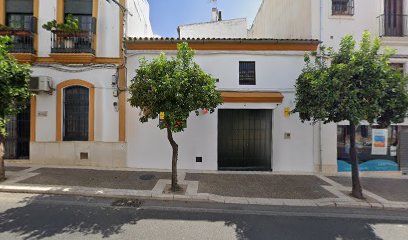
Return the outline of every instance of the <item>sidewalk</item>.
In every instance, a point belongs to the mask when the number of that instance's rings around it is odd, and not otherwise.
[[[47,167],[14,165],[7,165],[6,170],[6,175],[8,179],[0,184],[0,191],[7,192],[16,192],[46,194],[65,194],[97,197],[122,198],[132,198],[170,200],[207,201],[211,202],[287,206],[317,206],[340,207],[376,208],[399,209],[408,209],[408,178],[362,178],[366,200],[362,201],[353,198],[348,195],[351,190],[351,178],[338,176],[328,177],[318,175],[285,175],[273,173],[221,172],[205,173],[179,172],[179,184],[186,187],[185,193],[179,194],[169,194],[164,190],[170,183],[171,173],[155,171],[117,170],[107,170],[80,168]]]

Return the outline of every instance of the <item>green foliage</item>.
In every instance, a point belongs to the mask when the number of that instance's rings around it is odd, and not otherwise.
[[[66,18],[64,23],[57,23],[57,21],[55,20],[50,21],[45,24],[43,24],[42,28],[48,31],[59,31],[70,34],[73,34],[81,32],[81,30],[79,26],[79,20],[75,18],[74,18],[72,14],[69,14]]]
[[[5,25],[0,24],[0,30],[12,30],[14,29]]]
[[[331,49],[322,48],[321,57],[314,53],[305,56],[306,66],[297,80],[296,87],[296,107],[293,112],[298,112],[302,121],[307,121],[339,122],[345,120],[358,125],[360,121],[365,120],[371,123],[376,123],[384,127],[392,123],[399,123],[405,120],[408,107],[407,79],[398,71],[390,66],[389,59],[395,53],[388,49],[379,55],[381,43],[378,38],[371,40],[370,33],[364,32],[359,49],[355,48],[356,42],[352,36],[347,36],[342,39],[339,51],[335,52]]]
[[[195,111],[198,116],[198,109],[208,109],[212,114],[216,107],[222,103],[220,93],[216,90],[215,79],[203,71],[194,61],[194,51],[189,48],[187,43],[182,43],[178,45],[178,52],[177,56],[170,59],[167,58],[164,53],[150,62],[147,62],[144,58],[140,60],[140,66],[136,73],[136,77],[132,81],[130,88],[131,97],[129,101],[132,107],[139,107],[142,111],[141,122],[146,122],[150,119],[158,119],[160,112],[165,112],[165,121],[173,132],[179,132],[183,131],[186,125],[182,123],[188,119],[190,113]]]
[[[20,64],[8,53],[8,49],[10,44],[10,37],[0,37],[0,134],[4,136],[6,135],[5,128],[8,116],[14,115],[23,109],[25,105],[26,101],[30,95],[28,87],[30,72],[29,66],[24,64]]]

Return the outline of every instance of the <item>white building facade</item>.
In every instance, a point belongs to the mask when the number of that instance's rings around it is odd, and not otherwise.
[[[197,117],[193,112],[187,122],[187,127],[185,131],[174,136],[179,146],[179,168],[193,170],[254,170],[288,172],[314,172],[316,165],[317,146],[314,142],[317,136],[317,128],[307,123],[301,123],[297,116],[288,114],[287,109],[293,106],[293,93],[287,92],[294,84],[304,65],[303,58],[305,52],[317,49],[319,42],[315,40],[282,40],[218,39],[188,39],[189,46],[196,50],[195,60],[203,70],[218,79],[217,87],[224,99],[224,104],[218,107],[213,115],[203,111]],[[165,130],[158,129],[159,120],[152,120],[147,123],[139,123],[140,110],[133,108],[128,104],[126,112],[127,164],[131,168],[171,169],[171,147],[167,139]],[[129,54],[128,63],[128,84],[134,76],[141,57],[151,60],[162,52],[166,53],[168,57],[175,56],[176,44],[187,40],[181,39],[144,39],[136,38],[126,40]]]
[[[33,78],[31,87],[37,94],[29,100],[27,111],[15,117],[8,128],[9,135],[6,144],[6,159],[26,159],[35,164],[100,166],[113,167],[126,167],[126,141],[124,131],[125,92],[125,73],[123,51],[123,36],[153,36],[149,19],[149,3],[145,0],[127,1],[123,0],[117,1],[121,7],[113,1],[97,0],[0,0],[0,23],[11,31],[1,30],[0,35],[10,35],[13,40],[12,54],[21,62],[30,63]],[[42,25],[54,20],[62,24],[71,15],[78,20],[80,31],[68,33],[56,30],[50,31],[43,29]]]

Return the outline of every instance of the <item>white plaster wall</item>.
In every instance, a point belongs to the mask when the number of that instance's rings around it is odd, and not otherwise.
[[[122,27],[122,23],[119,21],[120,11],[119,7],[113,3],[110,3],[106,1],[98,1],[98,9],[97,32],[97,42],[96,57],[119,57],[121,47],[119,42],[122,37],[120,34],[120,28]]]
[[[366,30],[370,31],[375,36],[379,36],[379,21],[377,17],[382,14],[381,1],[379,0],[355,0],[355,12],[354,16],[332,16],[332,1],[323,1],[323,27],[323,39],[324,45],[338,49],[341,38],[347,35],[352,35],[360,42],[362,33]]]
[[[95,141],[110,142],[118,142],[118,115],[113,106],[113,102],[119,100],[112,95],[113,90],[111,85],[112,75],[116,73],[116,69],[104,69],[94,70],[76,73],[70,73],[58,71],[48,68],[36,66],[32,68],[32,76],[48,76],[52,78],[54,83],[54,87],[65,80],[80,79],[91,83],[95,85]],[[42,93],[37,96],[37,104],[36,137],[36,142],[54,142],[56,134],[56,94],[54,91],[53,95]],[[47,112],[47,117],[38,116],[38,112]]]
[[[220,79],[219,89],[238,90],[276,90],[281,89],[285,97],[284,103],[280,106],[276,104],[235,104],[227,103],[219,107],[219,109],[273,109],[273,149],[272,166],[274,171],[280,171],[313,172],[316,160],[315,145],[315,130],[313,126],[301,123],[296,115],[287,118],[283,117],[284,106],[293,109],[293,85],[303,66],[303,54],[293,52],[294,56],[277,53],[241,53],[237,52],[221,53],[197,52],[196,61],[207,72]],[[127,140],[128,144],[127,159],[129,167],[169,169],[171,165],[171,148],[168,142],[165,130],[158,130],[158,119],[143,124],[139,122],[139,110],[131,107],[127,103]],[[179,168],[184,169],[217,170],[217,136],[218,110],[213,114],[196,116],[192,114],[187,123],[188,127],[184,133],[176,134],[175,139],[180,146],[179,163]],[[238,85],[239,60],[256,60],[256,68],[258,85],[254,87]],[[148,59],[158,55],[158,52],[150,53],[145,52],[130,58],[128,66],[135,66],[129,69],[128,74],[129,79],[133,78],[138,65],[138,58],[144,56]],[[293,136],[288,141],[284,139],[284,132],[290,132]],[[203,163],[196,163],[194,159],[198,156],[203,157]]]
[[[39,3],[39,7],[38,30],[38,50],[37,55],[40,57],[48,57],[51,50],[51,34],[50,32],[43,29],[42,26],[44,24],[55,19],[56,19],[57,7],[57,1],[55,0],[40,0]]]
[[[274,170],[279,171],[304,172],[313,172],[315,159],[317,157],[314,151],[316,142],[314,136],[314,127],[309,123],[302,123],[299,119],[298,113],[291,115],[287,118],[284,117],[284,108],[289,107],[290,109],[294,109],[294,92],[289,92],[284,94],[284,102],[275,109],[273,117],[273,164]],[[290,139],[284,139],[285,132],[291,135]]]
[[[152,37],[153,33],[150,21],[150,8],[149,4],[147,0],[127,0],[127,7],[129,11],[132,15],[128,14],[127,37]]]
[[[262,37],[279,38],[288,38],[292,39],[297,38],[304,38],[308,39],[312,38],[311,21],[311,1],[318,1],[316,0],[263,0],[257,15],[251,28],[248,33],[250,37],[258,38]]]
[[[241,18],[243,19],[223,20],[224,21],[211,22],[186,25],[179,26],[179,37],[182,38],[247,38],[247,22],[245,18]]]

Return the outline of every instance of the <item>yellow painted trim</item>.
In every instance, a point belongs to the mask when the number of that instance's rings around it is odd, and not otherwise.
[[[6,12],[5,7],[5,0],[0,0],[0,24],[5,25],[6,16],[4,15],[6,15],[5,12]]]
[[[126,91],[123,90],[125,90],[127,86],[126,81],[127,76],[126,75],[126,68],[122,66],[119,70],[119,81],[118,85],[120,90],[121,90],[118,97],[119,104],[119,141],[121,142],[125,142],[126,140]],[[119,48],[120,57],[122,59],[122,65],[124,61],[124,56],[122,50],[123,44],[123,37],[124,31],[123,24],[124,18],[122,13],[119,9]],[[122,0],[118,1],[124,6],[126,5],[126,0]]]
[[[73,80],[67,80],[57,85],[57,91],[56,122],[56,141],[62,141],[62,110],[63,104],[62,100],[63,96],[63,89],[67,87],[74,86],[81,86],[85,87],[89,89],[89,118],[88,141],[94,141],[94,125],[95,103],[95,88],[93,84],[82,80],[75,79]]]
[[[30,142],[35,142],[36,140],[36,119],[37,103],[36,96],[31,96],[30,103]]]
[[[107,64],[119,64],[119,65],[123,63],[123,59],[119,58],[109,58],[102,57],[98,58],[94,58],[94,61],[93,59],[92,63]],[[38,57],[35,59],[35,63],[61,63],[57,61],[55,61],[57,60],[51,57]],[[72,53],[68,55],[76,55],[78,54]],[[71,61],[73,61],[72,58]],[[74,62],[72,63],[77,63],[75,62]]]
[[[63,23],[65,19],[64,18],[64,0],[57,0],[57,19],[56,19],[58,23]]]
[[[121,90],[118,97],[119,104],[119,141],[121,142],[125,142],[126,140],[126,91],[124,91],[126,88],[126,68],[123,67],[119,69],[119,89],[121,89]]]
[[[34,62],[36,59],[36,55],[35,55],[31,53],[11,53],[12,56],[20,63],[26,63],[30,64]]]
[[[37,18],[37,33],[34,34],[34,49],[36,52],[37,54],[39,46],[38,34],[39,28],[38,24],[39,16],[39,0],[34,0],[33,3],[33,16]]]
[[[224,91],[220,93],[222,97],[224,101],[224,102],[231,103],[282,103],[283,101],[284,96],[279,92],[239,92],[241,91],[233,92]]]
[[[51,53],[50,56],[52,58],[56,61],[54,62],[63,63],[75,63],[88,64],[93,63],[94,59],[95,61],[95,56],[94,54],[86,53]]]

